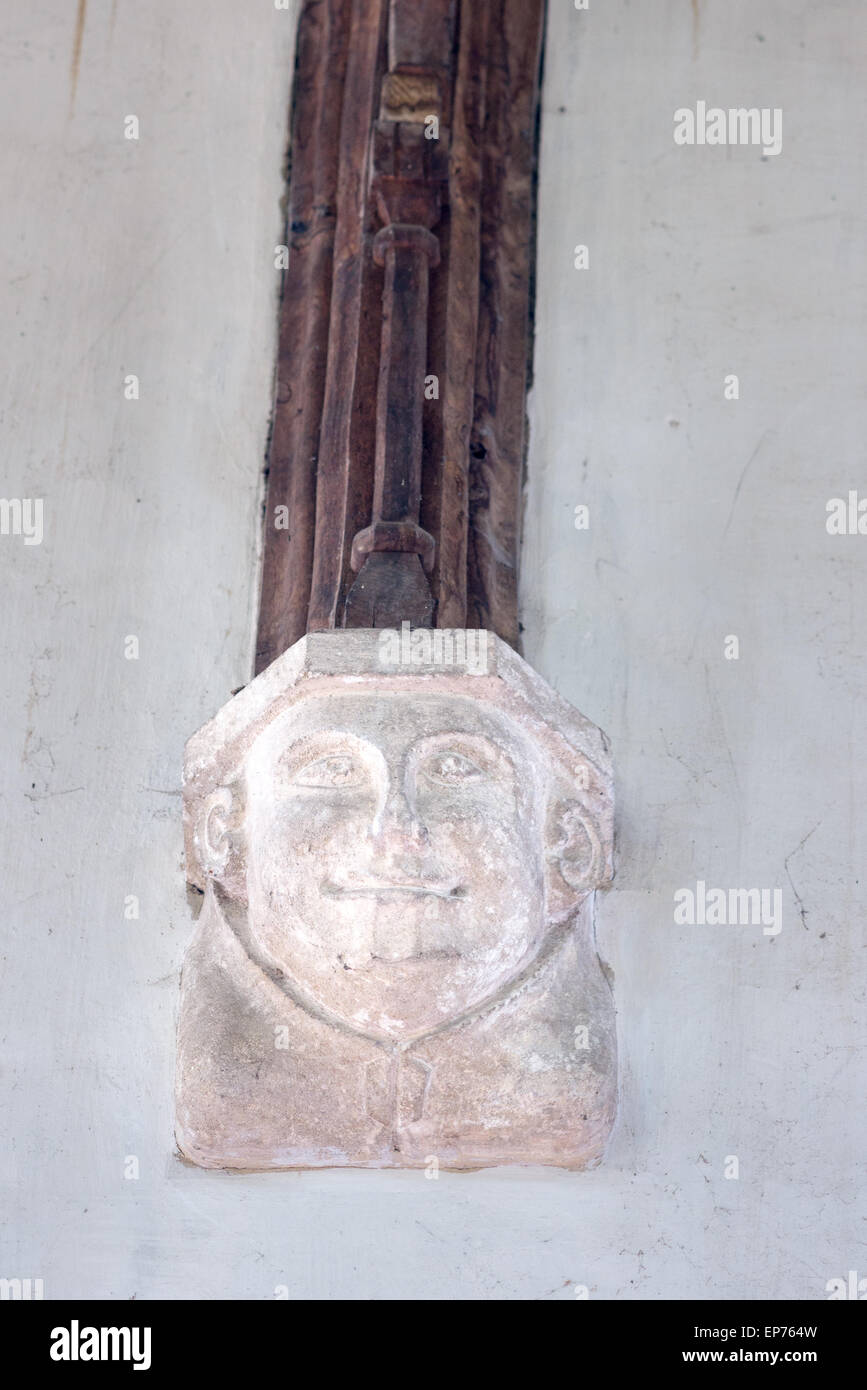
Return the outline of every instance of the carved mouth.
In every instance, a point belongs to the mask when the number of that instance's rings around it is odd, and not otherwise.
[[[358,880],[345,883],[336,883],[332,881],[324,881],[320,886],[320,891],[324,896],[346,898],[375,898],[381,900],[397,900],[401,898],[431,895],[442,900],[458,899],[466,896],[466,889],[460,884],[404,880],[399,882],[375,879],[377,880]]]
[[[404,956],[388,956],[373,954],[370,959],[380,964],[391,965],[398,965],[435,960],[450,960],[459,959],[461,953],[454,949],[439,948],[427,950],[419,950]]]

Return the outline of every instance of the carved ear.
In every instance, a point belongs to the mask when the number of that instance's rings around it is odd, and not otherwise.
[[[562,800],[556,803],[550,814],[547,857],[549,866],[548,873],[549,911],[554,917],[571,910],[582,897],[601,883],[605,877],[605,855],[599,830],[593,817],[578,801]]]
[[[202,866],[208,876],[221,876],[227,867],[232,847],[231,827],[230,823],[234,807],[232,790],[227,787],[220,787],[210,794],[203,803],[196,837]]]

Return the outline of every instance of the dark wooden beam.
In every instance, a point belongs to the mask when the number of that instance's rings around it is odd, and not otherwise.
[[[544,5],[521,0],[493,0],[488,49],[488,75],[482,161],[480,283],[474,414],[469,454],[470,490],[467,626],[491,629],[515,647],[519,646],[517,593],[526,436],[526,397],[533,247],[537,103]]]
[[[337,213],[327,375],[320,444],[312,582],[307,626],[310,631],[341,627],[345,594],[354,577],[350,564],[352,537],[370,521],[373,493],[373,462],[376,432],[376,408],[383,272],[373,262],[373,239],[377,227],[369,183],[370,139],[378,111],[388,5],[387,0],[353,0],[340,128]]]
[[[329,335],[336,208],[339,132],[352,0],[306,0],[299,19],[290,142],[291,173],[287,229],[289,260],[283,287],[276,381],[276,394],[265,505],[263,556],[255,671],[262,670],[306,632],[314,547],[317,482]]]
[[[300,19],[292,132],[289,263],[284,283],[274,425],[270,452],[257,657],[257,672],[306,631],[350,625],[392,626],[404,619],[450,627],[486,626],[518,645],[517,579],[523,475],[537,90],[545,0],[306,0]],[[274,525],[281,507],[288,513],[288,530]]]

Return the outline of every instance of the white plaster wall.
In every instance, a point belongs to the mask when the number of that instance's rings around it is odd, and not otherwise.
[[[171,1090],[178,970],[192,925],[184,893],[178,787],[183,740],[249,677],[260,481],[273,367],[282,163],[295,15],[268,4],[34,0],[8,15],[2,50],[3,320],[2,495],[45,498],[44,544],[0,536],[5,621],[2,684],[3,1107],[0,1275],[44,1278],[46,1297],[268,1298],[283,1283],[295,1298],[572,1299],[579,1283],[594,1297],[824,1297],[827,1279],[866,1266],[863,1199],[864,988],[862,903],[865,538],[827,536],[824,503],[865,479],[863,356],[867,13],[857,0],[676,0],[551,2],[543,123],[536,356],[523,584],[526,654],[550,681],[613,736],[619,787],[619,875],[598,909],[600,947],[614,970],[623,1066],[623,1107],[607,1165],[591,1174],[504,1170],[472,1175],[330,1172],[232,1177],[185,1167],[173,1156]],[[754,149],[676,148],[671,113],[697,101],[784,108],[783,154],[764,162]],[[701,878],[714,886],[783,888],[783,931],[673,925],[673,892]],[[740,401],[722,400],[727,372],[740,375]],[[590,270],[571,268],[577,242],[590,245]],[[141,399],[124,401],[123,377],[139,375]],[[590,504],[590,531],[574,530],[576,504]],[[122,139],[126,114],[139,115],[140,141]],[[723,660],[723,638],[740,636],[740,660]],[[124,660],[125,636],[139,636],[140,660]],[[125,1156],[139,1157],[140,1180],[124,1180]],[[140,920],[124,920],[127,895],[140,897]],[[740,1179],[723,1178],[725,1156],[739,1156]]]

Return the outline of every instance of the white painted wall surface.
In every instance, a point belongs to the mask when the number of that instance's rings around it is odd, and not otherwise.
[[[595,1297],[825,1297],[826,1280],[866,1266],[863,1201],[865,760],[863,756],[866,538],[826,535],[825,501],[866,485],[863,365],[867,12],[858,1],[592,1],[589,12],[551,0],[543,121],[537,325],[523,592],[527,658],[613,738],[619,783],[619,875],[597,907],[600,948],[614,970],[622,1057],[622,1113],[606,1165],[590,1174],[508,1169],[473,1175],[335,1172],[230,1177],[183,1166],[173,1154],[171,1092],[178,972],[191,927],[183,880],[178,788],[183,740],[249,677],[260,487],[273,366],[283,149],[295,16],[267,4],[37,0],[8,17],[2,53],[3,318],[2,495],[45,498],[43,545],[0,536],[4,599],[2,1276],[44,1277],[46,1297],[269,1298],[282,1283],[294,1298],[571,1299],[580,1283]],[[784,109],[783,153],[764,162],[754,148],[676,148],[672,111],[697,101]],[[674,926],[673,893],[701,878],[711,886],[783,888],[783,928]],[[723,400],[723,376],[740,375],[740,400]],[[590,245],[590,270],[572,269],[575,244]],[[590,505],[590,531],[575,531],[574,506]],[[140,376],[140,400],[123,399],[126,374]],[[123,139],[125,115],[139,115],[140,140]],[[723,659],[726,635],[740,636],[740,660]],[[125,636],[139,636],[140,660],[124,660]],[[127,895],[140,897],[140,920],[124,920]],[[140,1180],[124,1179],[125,1156],[138,1156]],[[739,1156],[739,1180],[723,1177],[726,1156]]]

